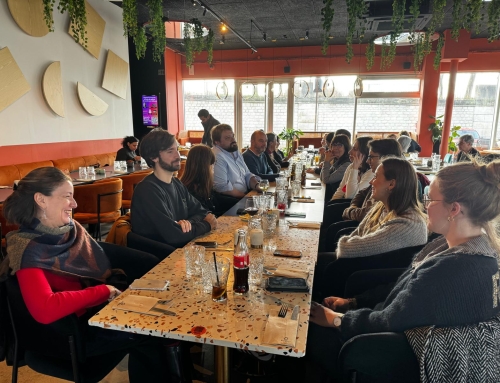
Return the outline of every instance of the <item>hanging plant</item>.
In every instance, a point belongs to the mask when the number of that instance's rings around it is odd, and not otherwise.
[[[324,32],[323,39],[322,48],[321,50],[323,55],[327,54],[329,39],[330,30],[331,30],[334,13],[333,4],[333,0],[322,0],[325,6],[321,9],[322,21],[322,27]]]
[[[123,0],[122,5],[124,36],[130,37],[134,38],[137,34],[138,31],[137,22],[138,15],[137,10],[137,5],[136,0]]]
[[[412,0],[409,10],[410,10],[411,17],[409,21],[410,26],[409,29],[409,39],[413,44],[415,36],[414,33],[416,30],[416,26],[420,12],[420,7],[422,0]]]
[[[455,40],[457,41],[460,33],[460,29],[462,28],[463,24],[462,11],[463,13],[463,5],[462,0],[454,0],[453,5],[452,18],[451,33],[451,37]]]
[[[186,22],[184,25],[183,33],[184,37],[183,42],[184,40],[184,47],[185,51],[186,63],[187,67],[190,67],[194,61],[193,41],[192,40],[191,36],[192,32],[192,26],[191,24]]]
[[[209,31],[206,39],[207,55],[207,61],[209,65],[211,65],[213,60],[213,47],[215,35],[212,29],[209,29]]]
[[[389,51],[389,47],[387,44],[387,38],[386,36],[383,40],[381,47],[381,57],[380,68],[383,70],[387,69],[386,68],[386,64]]]
[[[80,43],[83,47],[87,47],[88,40],[86,36],[86,28],[87,22],[85,0],[60,0],[57,8],[61,14],[67,12],[69,16],[72,36],[76,42]],[[54,31],[53,10],[55,4],[55,0],[43,0],[44,15],[44,19],[48,28],[52,32]]]
[[[165,29],[165,25],[163,19],[163,9],[162,0],[148,0],[147,4],[149,11],[151,22],[151,28],[153,51],[153,61],[157,62],[161,62],[164,54],[166,43]]]
[[[437,41],[436,52],[434,59],[434,63],[433,65],[435,70],[439,69],[442,56],[442,50],[444,46],[445,40],[444,34],[440,33]]]
[[[348,13],[348,25],[346,39],[346,45],[347,51],[346,56],[346,60],[349,64],[354,56],[352,46],[353,38],[357,30],[360,40],[364,35],[365,24],[360,22],[359,30],[356,29],[358,19],[362,19],[363,16],[366,12],[367,3],[363,0],[346,0],[347,7]]]
[[[366,52],[365,55],[367,60],[367,64],[366,65],[367,70],[371,70],[374,64],[375,48],[375,40],[377,36],[376,36],[371,39],[366,48]]]
[[[201,22],[196,18],[194,18],[189,21],[192,25],[193,39],[193,48],[194,52],[198,53],[202,52],[205,46],[205,42],[203,38],[203,28]]]
[[[133,41],[135,46],[137,59],[141,59],[145,57],[145,53],[147,48],[147,39],[144,27],[139,27],[136,34],[133,38]]]
[[[500,0],[492,0],[488,7],[488,23],[487,21],[489,35],[488,40],[490,42],[500,38]]]
[[[432,13],[433,15],[426,32],[423,41],[423,51],[425,56],[430,53],[432,49],[432,37],[436,31],[441,25],[444,19],[445,13],[446,0],[432,0]]]
[[[467,13],[464,20],[464,27],[470,32],[474,27],[475,33],[479,33],[479,25],[482,18],[481,15],[481,7],[484,1],[480,0],[467,0],[466,5]]]
[[[413,52],[414,56],[414,71],[417,72],[421,70],[422,68],[423,61],[425,57],[426,53],[424,47],[425,34],[419,33],[415,33],[414,37],[414,43],[412,47]]]

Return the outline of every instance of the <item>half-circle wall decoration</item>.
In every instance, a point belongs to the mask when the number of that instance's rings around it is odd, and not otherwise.
[[[64,103],[62,83],[62,79],[60,62],[57,61],[50,64],[45,71],[42,80],[42,90],[45,100],[52,111],[58,115],[64,118]]]
[[[41,37],[48,34],[49,30],[44,19],[43,11],[44,7],[43,0],[7,0],[8,5],[11,15],[19,27],[27,34],[34,37]]]
[[[85,110],[90,114],[94,116],[99,116],[105,113],[108,108],[108,104],[101,99],[78,81],[77,86],[77,91],[80,102]]]

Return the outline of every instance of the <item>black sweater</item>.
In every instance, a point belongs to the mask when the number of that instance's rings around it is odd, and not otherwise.
[[[131,205],[131,217],[132,231],[147,238],[166,243],[175,247],[182,247],[194,238],[210,231],[212,226],[204,219],[208,212],[202,206],[199,201],[190,194],[185,186],[176,178],[172,178],[172,182],[168,184],[158,179],[154,173],[144,178],[135,188]],[[183,233],[180,225],[175,222],[181,220],[190,220],[193,229],[188,233]]]
[[[341,328],[342,337],[346,340],[363,333],[368,333],[392,331],[398,332],[422,326],[435,325],[441,327],[454,326],[475,323],[491,319],[499,313],[498,272],[497,254],[488,242],[486,236],[481,236],[450,249],[444,237],[440,237],[429,244],[415,257],[412,265],[400,278],[385,300],[380,310],[364,308],[347,312],[343,318]],[[372,294],[378,294],[375,289]]]

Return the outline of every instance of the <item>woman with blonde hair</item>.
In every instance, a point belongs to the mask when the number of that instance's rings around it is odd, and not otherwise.
[[[213,191],[213,186],[214,182],[213,175],[213,166],[215,162],[215,156],[212,151],[211,148],[203,144],[194,146],[190,149],[183,174],[180,180],[186,187],[191,195],[193,195],[202,205],[206,209],[218,216],[219,214],[217,203]]]
[[[415,257],[411,265],[400,277],[392,289],[387,289],[383,295],[380,287],[349,300],[337,297],[326,298],[322,304],[313,303],[311,310],[311,320],[314,324],[310,328],[307,354],[333,377],[336,373],[334,361],[344,342],[359,334],[391,331],[400,332],[418,327],[434,325],[440,327],[459,326],[488,321],[500,314],[500,297],[498,257],[500,253],[499,239],[495,229],[500,213],[500,161],[494,161],[486,165],[474,161],[470,163],[460,163],[440,170],[431,184],[424,201],[428,214],[428,230],[442,235],[426,246]]]

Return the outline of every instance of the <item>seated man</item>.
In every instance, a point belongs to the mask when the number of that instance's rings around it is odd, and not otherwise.
[[[250,172],[241,154],[238,149],[231,126],[224,124],[220,124],[212,128],[211,134],[214,147],[212,149],[215,155],[214,174],[214,190],[218,193],[233,197],[240,199],[246,195],[250,189],[254,189],[258,190],[258,183],[260,179]]]
[[[267,159],[264,153],[267,147],[267,136],[262,130],[252,132],[250,148],[245,151],[242,156],[249,170],[263,179],[267,179],[272,182],[280,175],[275,173],[274,173],[267,161]]]
[[[148,165],[154,169],[154,173],[146,177],[135,187],[131,204],[131,223],[133,232],[150,239],[166,243],[175,247],[182,247],[193,239],[216,228],[217,222],[215,216],[202,207],[199,201],[190,194],[185,186],[173,175],[180,167],[180,156],[178,150],[178,143],[173,135],[162,129],[154,129],[142,139],[140,146],[141,153]]]
[[[457,156],[457,162],[467,161],[471,161],[471,158],[480,154],[473,146],[474,140],[473,136],[469,134],[464,134],[466,135],[461,136],[459,140],[458,146],[460,150]]]

